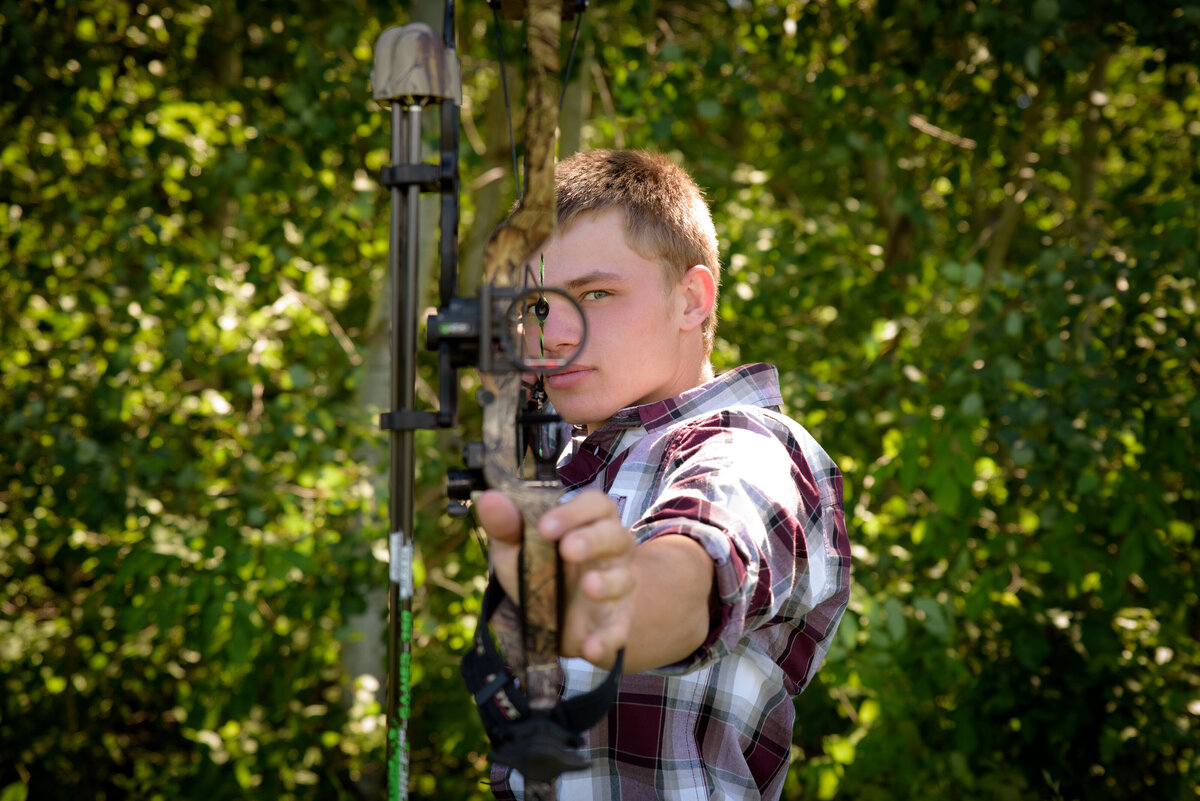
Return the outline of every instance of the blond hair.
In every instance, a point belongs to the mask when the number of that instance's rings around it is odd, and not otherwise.
[[[718,242],[710,211],[701,190],[686,170],[662,155],[643,151],[594,150],[573,155],[558,164],[556,170],[557,223],[563,230],[581,218],[616,208],[624,210],[627,243],[640,254],[662,264],[669,285],[677,282],[690,267],[698,264],[708,267],[719,287],[720,277]],[[711,351],[717,320],[716,300],[702,327],[706,351]]]

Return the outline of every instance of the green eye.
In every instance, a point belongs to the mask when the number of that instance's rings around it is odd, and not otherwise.
[[[610,295],[609,291],[603,290],[592,290],[583,294],[582,299],[585,300],[597,300],[602,299]]]

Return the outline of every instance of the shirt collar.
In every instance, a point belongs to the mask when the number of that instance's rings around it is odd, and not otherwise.
[[[767,364],[756,363],[741,366],[720,375],[706,383],[668,399],[625,409],[635,414],[647,431],[651,432],[692,416],[734,406],[778,407],[782,403],[776,368]]]
[[[602,427],[584,437],[575,439],[571,450],[559,468],[560,477],[568,487],[577,487],[589,483],[617,456],[620,443],[627,441],[625,434],[636,429],[652,433],[691,417],[724,408],[747,405],[765,408],[778,408],[782,403],[776,367],[763,363],[753,363],[730,370],[701,385],[668,399],[624,408],[615,413]]]

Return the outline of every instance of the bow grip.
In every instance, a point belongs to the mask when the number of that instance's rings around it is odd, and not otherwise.
[[[520,603],[523,621],[522,631],[525,656],[525,680],[530,705],[533,710],[549,710],[557,703],[559,684],[559,670],[557,658],[560,651],[562,572],[556,542],[547,541],[537,532],[537,520],[556,503],[558,491],[527,493],[520,505],[526,522],[520,557]]]

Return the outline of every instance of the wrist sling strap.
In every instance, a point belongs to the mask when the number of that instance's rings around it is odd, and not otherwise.
[[[517,679],[506,666],[495,645],[488,629],[490,620],[505,595],[494,573],[485,591],[473,646],[463,657],[461,665],[462,676],[477,705],[485,730],[493,749],[490,759],[496,763],[510,766],[520,772],[527,781],[551,782],[564,772],[583,769],[589,761],[577,751],[584,743],[582,734],[605,716],[616,697],[625,649],[619,651],[614,666],[602,683],[587,693],[568,699],[561,699],[549,710],[532,710]]]

